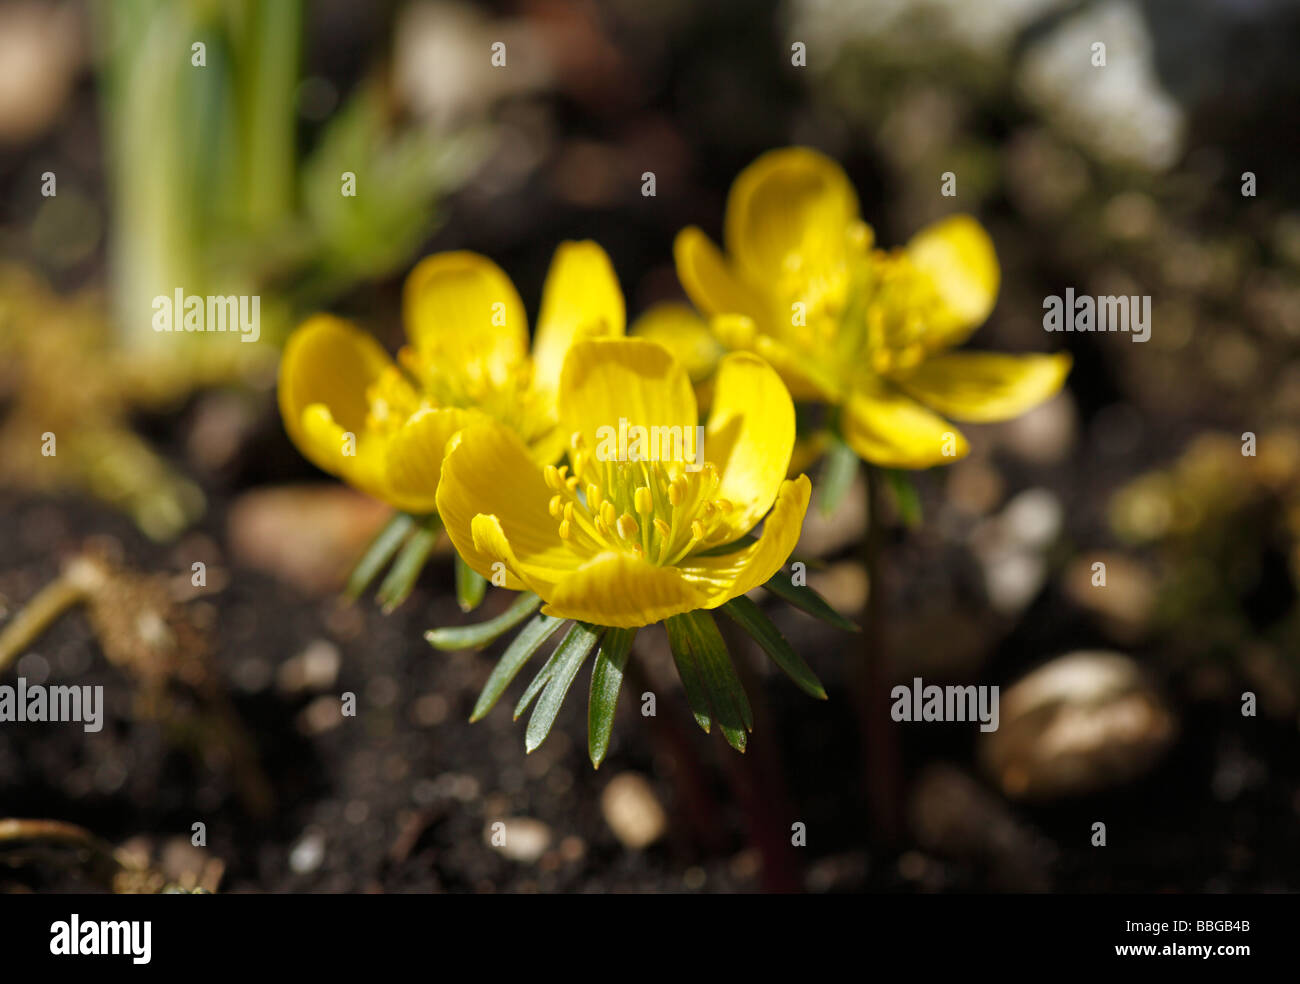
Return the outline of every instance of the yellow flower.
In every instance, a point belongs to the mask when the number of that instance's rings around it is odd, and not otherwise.
[[[944,418],[989,423],[1018,415],[1057,393],[1072,363],[1068,354],[1018,356],[972,352],[950,353],[984,321],[995,303],[1000,273],[992,241],[975,219],[955,214],[924,229],[903,248],[887,251],[873,248],[873,231],[860,219],[856,194],[840,166],[809,148],[787,148],[762,155],[738,176],[729,194],[725,222],[725,257],[697,227],[681,231],[673,247],[679,277],[692,302],[711,319],[711,328],[727,348],[757,352],[781,373],[796,399],[821,401],[838,407],[840,434],[862,459],[887,467],[921,468],[957,460],[970,450],[964,436]]]
[[[653,341],[667,349],[684,367],[694,387],[699,411],[703,414],[710,409],[713,392],[713,379],[719,364],[726,351],[702,317],[690,305],[674,302],[661,302],[651,306],[636,319],[628,330],[629,335]]]
[[[403,314],[408,340],[394,362],[374,338],[342,319],[318,314],[299,327],[287,342],[280,369],[279,403],[286,429],[299,450],[320,468],[408,513],[434,512],[442,456],[450,436],[472,421],[493,418],[512,430],[537,462],[552,462],[563,452],[565,436],[556,429],[555,395],[561,368],[570,345],[579,338],[624,335],[625,303],[607,255],[595,242],[568,242],[558,247],[546,279],[535,342],[530,357],[525,309],[513,284],[496,264],[473,252],[446,252],[427,257],[410,274],[404,287]]]
[[[783,565],[797,542],[811,488],[807,476],[785,480],[795,433],[794,405],[777,372],[752,354],[736,353],[723,359],[716,377],[712,409],[699,449],[697,404],[686,369],[658,344],[644,339],[580,341],[570,349],[559,383],[559,427],[569,440],[567,465],[539,467],[517,434],[491,420],[472,422],[449,444],[437,498],[439,512],[456,549],[474,571],[509,588],[532,590],[545,601],[545,614],[611,627],[636,628],[699,609],[713,609],[769,580]],[[762,535],[749,542],[744,538],[764,517]]]
[[[662,302],[652,306],[637,318],[629,330],[629,334],[656,342],[666,348],[685,368],[699,395],[700,385],[713,375],[725,350],[696,311],[688,305],[671,302]]]

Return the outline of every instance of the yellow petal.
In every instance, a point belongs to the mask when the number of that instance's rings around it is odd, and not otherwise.
[[[652,306],[635,321],[631,328],[631,335],[661,344],[685,367],[692,381],[698,383],[713,374],[724,351],[722,345],[710,330],[706,321],[691,307],[680,303],[664,302]]]
[[[476,535],[475,519],[480,515],[495,516],[511,554],[526,563],[550,568],[573,569],[582,561],[559,538],[557,524],[546,508],[552,493],[524,445],[513,431],[491,419],[478,419],[460,431],[448,442],[436,498],[438,511],[456,550],[473,569],[490,580],[495,572],[492,564],[500,561],[507,564],[506,587],[518,589],[524,585],[516,570],[511,569],[499,542],[484,540],[481,521]]]
[[[900,391],[878,381],[853,392],[841,409],[841,428],[844,439],[860,457],[871,463],[886,467],[916,469],[951,463],[965,456],[969,451],[968,441],[954,426]]]
[[[387,442],[384,465],[385,499],[405,511],[418,514],[436,512],[436,496],[444,453],[450,438],[469,423],[481,416],[477,412],[456,408],[420,409]]]
[[[911,374],[896,381],[904,390],[927,406],[955,419],[982,422],[1005,420],[1019,415],[1055,395],[1060,389],[1071,367],[1072,359],[1068,354],[1044,355],[1010,355],[975,352],[957,352],[935,356],[925,361]]]
[[[498,382],[504,381],[527,356],[528,331],[524,307],[512,282],[494,262],[476,253],[463,251],[434,254],[418,263],[406,281],[403,294],[403,309],[408,337],[423,354],[441,361],[447,371],[459,370],[472,378],[485,378]]]
[[[796,350],[779,339],[760,333],[752,319],[741,315],[724,315],[713,318],[710,328],[726,349],[734,351],[750,351],[759,355],[775,369],[784,381],[792,397],[797,400],[837,402],[839,388],[836,382],[817,366],[814,360],[800,355]]]
[[[930,350],[960,344],[988,317],[996,301],[1000,280],[1000,271],[994,245],[984,228],[971,216],[959,214],[941,220],[921,230],[909,243],[906,249],[908,257],[917,268],[930,276],[940,300],[940,313],[926,328],[925,344]]]
[[[794,147],[766,152],[742,171],[733,184],[727,202],[725,225],[725,246],[743,279],[754,284],[777,283],[790,276],[800,280],[820,279],[842,271],[850,229],[859,221],[857,197],[843,169],[827,156],[808,148]]]
[[[795,440],[795,410],[789,392],[777,373],[757,356],[735,352],[724,359],[718,372],[711,414],[706,428],[705,459],[719,467],[720,484],[718,494],[732,503],[735,509],[726,518],[737,537],[751,530],[770,508],[785,477]]]
[[[373,337],[343,320],[328,315],[317,315],[304,322],[290,337],[285,346],[279,370],[278,401],[286,431],[302,453],[317,466],[334,474],[340,474],[338,446],[331,441],[308,441],[304,430],[303,415],[309,406],[320,404],[327,408],[327,417],[336,422],[340,430],[362,434],[368,413],[367,389],[393,362]]]
[[[533,350],[534,379],[539,388],[552,391],[557,386],[566,354],[574,342],[586,338],[623,336],[626,320],[624,300],[615,272],[605,251],[595,241],[563,242],[557,249],[546,278]]]
[[[492,514],[477,514],[470,525],[475,552],[490,559],[490,569],[495,571],[497,563],[501,565],[506,575],[506,587],[514,587],[516,578],[521,586],[545,598],[553,595],[557,580],[569,572],[570,568],[556,568],[537,558],[521,560],[515,551],[498,517]]]
[[[568,447],[568,436],[559,426],[555,426],[541,436],[534,439],[528,445],[531,457],[539,465],[555,464],[563,457]]]
[[[662,346],[644,339],[581,341],[571,348],[563,369],[558,400],[561,424],[566,434],[582,433],[589,453],[598,453],[602,441],[618,433],[621,419],[631,426],[655,427],[674,426],[685,428],[681,433],[684,446],[690,446],[698,420],[695,397],[685,369]]]
[[[811,495],[811,483],[805,474],[781,484],[774,506],[764,522],[761,536],[754,542],[732,553],[718,556],[697,556],[689,558],[678,569],[708,596],[699,607],[714,608],[766,582],[781,569],[796,546]]]
[[[761,284],[756,288],[745,285],[738,279],[719,250],[702,231],[693,226],[680,231],[674,242],[674,257],[679,280],[688,296],[697,308],[707,316],[734,314],[744,315],[756,324],[765,324],[764,303]]]
[[[703,607],[705,593],[673,567],[658,567],[627,553],[608,551],[600,554],[557,582],[542,611],[546,614],[614,627],[639,627]]]
[[[386,441],[380,436],[362,429],[354,431],[339,425],[324,404],[312,404],[303,411],[300,422],[302,441],[300,448],[306,457],[324,470],[343,479],[354,487],[382,500],[388,501],[384,472]]]

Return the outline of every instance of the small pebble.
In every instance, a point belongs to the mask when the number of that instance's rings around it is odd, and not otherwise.
[[[667,825],[667,817],[650,783],[640,773],[624,772],[614,777],[601,793],[601,812],[615,835],[624,846],[639,851],[662,837]]]
[[[318,869],[324,860],[325,842],[323,835],[317,832],[309,832],[292,849],[289,860],[290,869],[297,874],[308,874]]]
[[[298,728],[304,733],[310,735],[321,734],[335,728],[343,721],[340,698],[332,695],[325,695],[315,699],[300,712],[297,719]]]
[[[541,821],[526,817],[513,817],[489,823],[484,829],[484,840],[491,847],[511,860],[526,864],[537,863],[553,840],[550,827]],[[497,827],[496,823],[504,823],[504,829]]]
[[[292,694],[304,691],[322,691],[331,688],[337,679],[341,663],[341,654],[334,644],[324,639],[315,639],[304,650],[281,665],[277,677],[277,687],[282,693]]]

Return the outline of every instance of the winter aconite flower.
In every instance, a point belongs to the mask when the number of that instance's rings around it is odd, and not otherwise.
[[[674,661],[696,721],[707,732],[716,723],[729,744],[743,752],[753,723],[752,710],[712,612],[719,609],[746,631],[806,694],[826,698],[818,678],[747,594],[759,585],[824,620],[852,628],[811,589],[779,572],[796,544],[811,492],[807,476],[786,480],[795,434],[794,403],[777,373],[753,353],[725,355],[714,376],[708,425],[701,426],[688,368],[659,344],[642,338],[579,341],[569,350],[558,385],[558,420],[569,446],[565,463],[540,466],[516,432],[488,418],[467,425],[449,443],[436,502],[459,556],[478,574],[522,593],[506,612],[480,625],[434,629],[425,636],[438,649],[480,648],[529,619],[501,655],[474,708],[472,721],[487,714],[528,661],[566,624],[570,625],[516,703],[515,718],[533,706],[524,738],[530,752],[545,739],[583,663],[594,654],[588,705],[589,755],[597,767],[608,751],[615,707],[634,638],[639,628],[663,621]]]
[[[608,627],[636,628],[696,610],[717,608],[767,581],[781,568],[796,544],[811,489],[807,477],[785,480],[796,429],[793,403],[778,374],[761,359],[741,352],[727,356],[719,366],[708,425],[697,429],[697,403],[686,368],[655,342],[630,338],[577,342],[570,350],[559,381],[557,417],[569,450],[566,464],[540,466],[517,432],[487,418],[470,423],[449,445],[437,498],[438,511],[457,550],[473,570],[510,588],[531,590],[543,600],[543,614]],[[762,535],[746,539],[761,521]]]
[[[823,402],[837,408],[839,435],[866,462],[894,468],[921,468],[953,461],[968,453],[967,440],[946,418],[986,423],[1016,416],[1057,393],[1070,367],[1069,355],[1012,355],[952,351],[984,321],[995,303],[1000,275],[994,248],[984,229],[970,216],[954,215],[922,230],[903,249],[875,249],[872,230],[860,219],[856,195],[843,170],[826,156],[805,148],[787,148],[762,155],[738,176],[730,192],[725,216],[725,256],[696,227],[682,230],[674,246],[679,278],[693,302],[711,321],[711,329],[727,348],[757,352],[781,373],[796,399]]]
[[[445,252],[428,257],[415,267],[404,285],[403,312],[408,341],[393,361],[375,339],[346,321],[322,314],[309,319],[288,339],[280,370],[279,403],[287,432],[304,455],[322,469],[404,511],[417,514],[434,512],[443,452],[451,436],[470,423],[492,419],[510,432],[531,461],[548,464],[562,454],[567,434],[557,430],[556,391],[566,352],[577,338],[624,335],[624,301],[608,257],[596,243],[563,243],[556,252],[545,284],[536,336],[531,353],[524,307],[512,282],[494,262],[472,252]]]

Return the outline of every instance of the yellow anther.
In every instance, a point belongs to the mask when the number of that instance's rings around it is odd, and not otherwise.
[[[616,522],[616,511],[612,502],[606,501],[600,506],[600,516],[603,520],[606,526],[612,528]]]
[[[600,490],[594,483],[589,483],[586,487],[586,504],[589,510],[595,511],[600,508],[602,500]]]
[[[684,480],[679,477],[671,482],[669,486],[668,493],[669,502],[673,506],[678,506],[683,501],[686,484]]]
[[[550,498],[548,505],[548,511],[552,517],[558,517],[560,513],[563,503],[562,496],[558,493]]]
[[[575,431],[570,434],[569,444],[572,449],[576,451],[585,446],[585,440],[581,431]]]
[[[649,487],[643,486],[636,489],[634,496],[634,503],[636,511],[642,515],[650,515],[654,510],[653,496]]]
[[[695,540],[702,541],[705,537],[705,531],[702,523],[698,519],[691,522],[691,528],[692,536]]]
[[[638,533],[639,527],[634,517],[626,512],[617,519],[617,528],[619,535],[625,539],[630,539]]]
[[[579,483],[579,478],[575,475],[568,477],[565,481],[565,485],[567,489],[571,493],[575,491]]]
[[[561,479],[559,471],[553,464],[545,465],[544,472],[544,479],[547,485],[552,489],[558,491],[561,486]]]
[[[668,538],[671,534],[671,528],[667,522],[659,518],[655,518],[653,522],[654,528],[661,538]]]
[[[561,539],[568,540],[571,535],[571,524],[569,520],[565,518],[559,525],[559,535]]]

